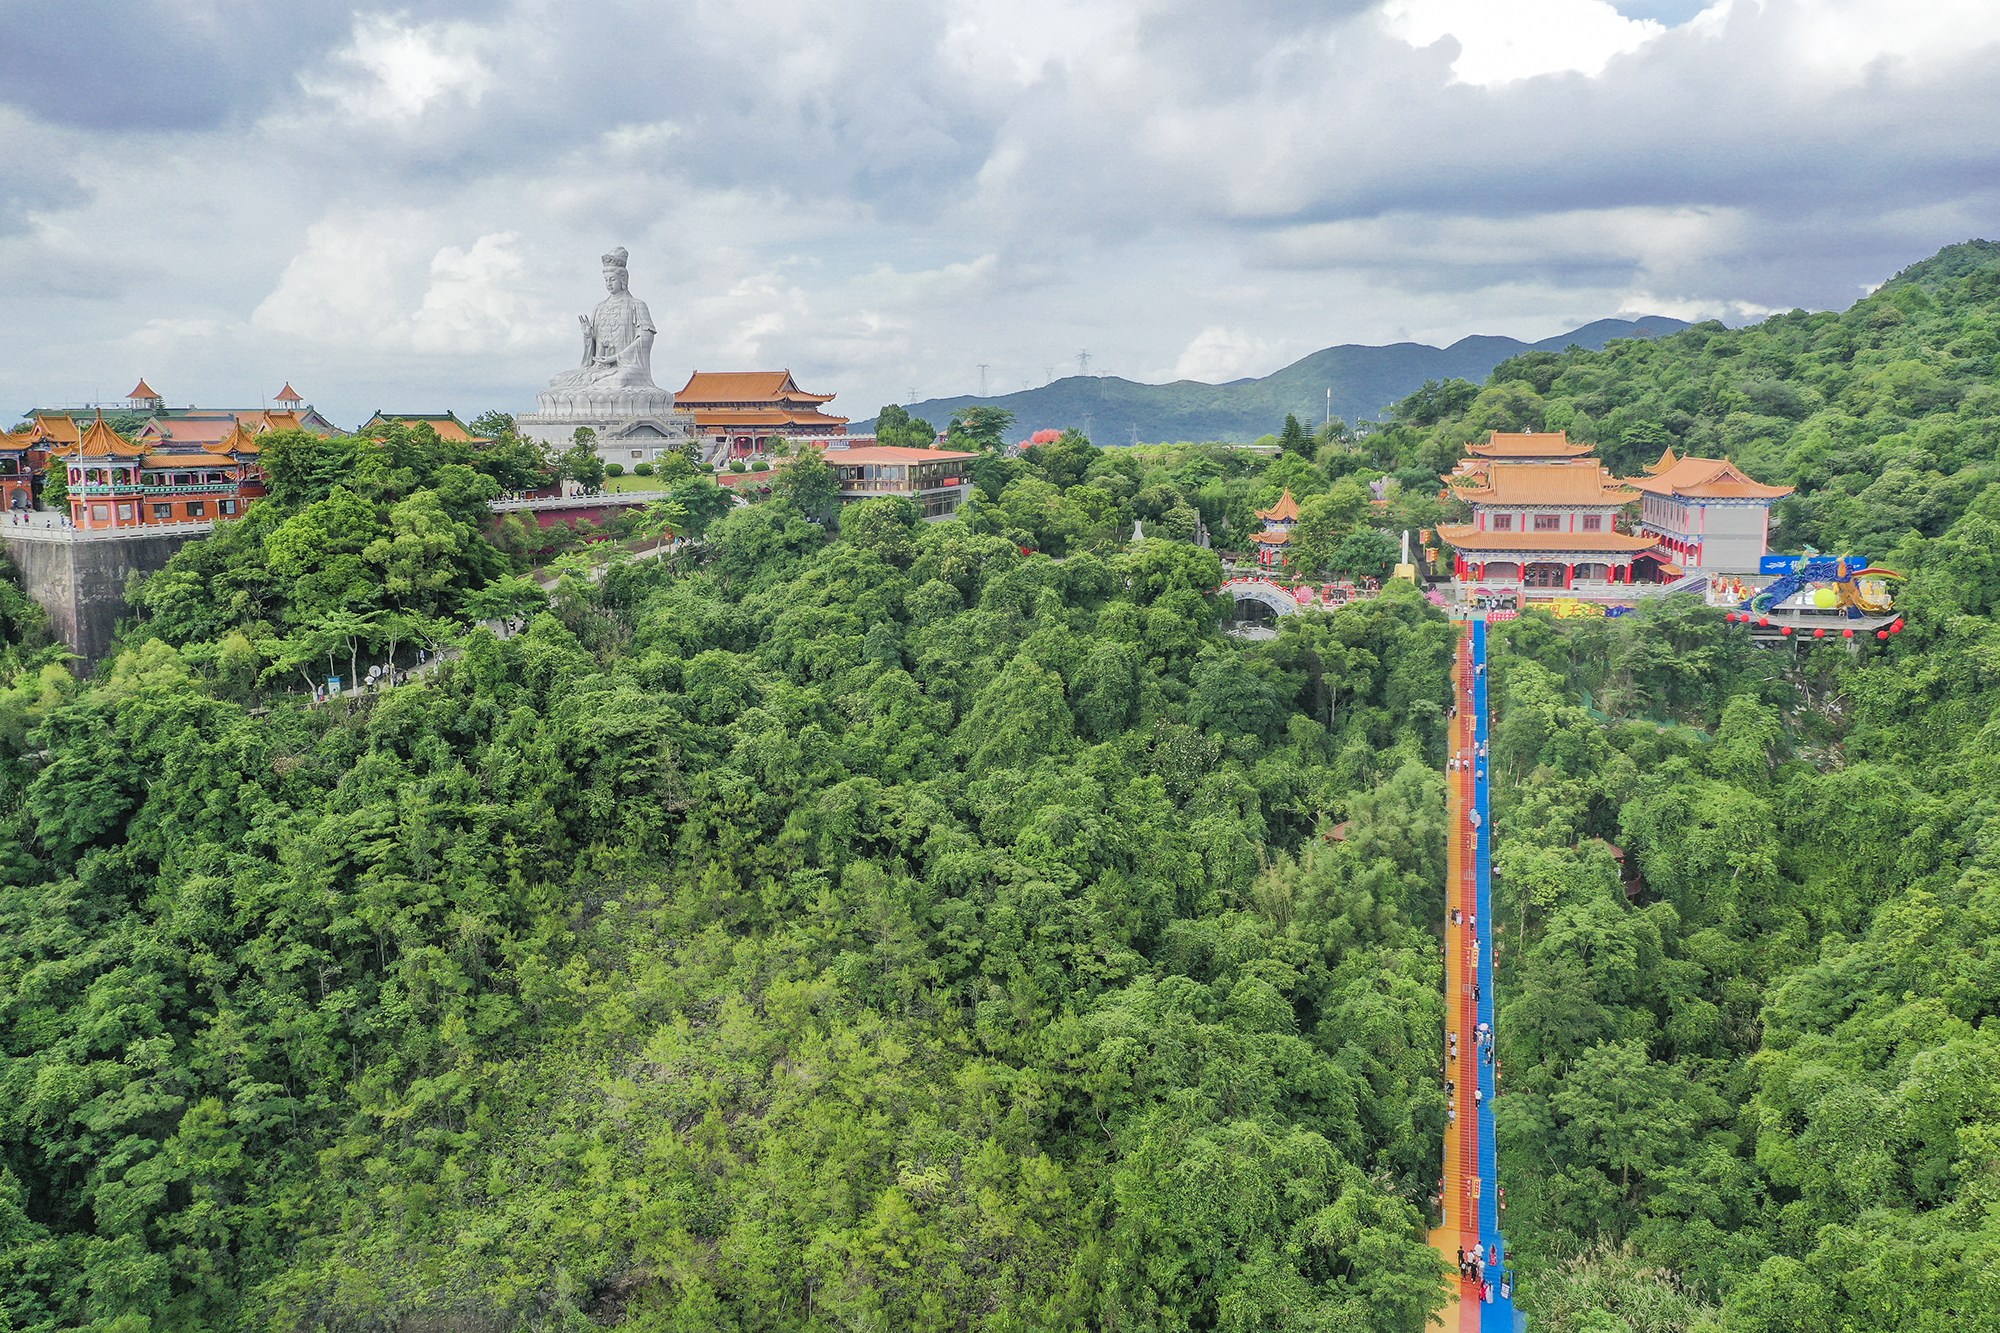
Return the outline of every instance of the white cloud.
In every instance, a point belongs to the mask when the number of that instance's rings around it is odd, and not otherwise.
[[[455,98],[475,107],[497,78],[481,57],[482,29],[467,23],[404,24],[395,17],[376,15],[356,15],[349,44],[333,54],[337,66],[320,77],[302,80],[308,90],[332,98],[353,117],[408,121],[442,99]]]
[[[305,247],[288,263],[274,288],[252,312],[251,323],[268,332],[335,345],[369,343],[401,323],[416,292],[412,290],[425,247],[420,238],[424,220],[416,210],[344,211],[309,227]]]
[[[420,354],[471,355],[536,345],[559,324],[526,287],[526,263],[516,247],[521,237],[512,231],[480,236],[468,251],[450,245],[438,250],[430,265],[430,283],[421,305],[409,322],[410,345]]]
[[[1282,364],[1281,345],[1256,336],[1244,328],[1210,325],[1191,340],[1175,362],[1171,378],[1221,383],[1251,375],[1265,374]]]
[[[1667,30],[1658,21],[1627,19],[1605,0],[1388,0],[1381,12],[1390,31],[1417,48],[1427,47],[1447,37],[1456,38],[1461,52],[1450,68],[1464,82],[1489,88],[1538,75],[1571,72],[1597,76],[1613,56],[1630,53]]]
[[[1943,243],[1988,233],[1999,210],[1999,7],[1988,0],[1725,0],[1671,28],[1623,18],[1601,0],[1189,0],[749,0],[676,6],[630,0],[481,0],[476,19],[434,22],[378,7],[301,27],[275,0],[234,0],[273,65],[310,74],[257,84],[205,118],[51,126],[18,82],[1,89],[0,281],[15,301],[0,339],[0,391],[22,406],[58,386],[174,365],[174,397],[243,396],[237,378],[291,375],[340,421],[390,402],[521,407],[574,356],[573,317],[598,300],[596,255],[622,243],[661,331],[654,362],[663,382],[691,367],[785,363],[858,416],[881,402],[977,389],[1042,382],[1090,347],[1096,373],[1234,379],[1323,345],[1496,332],[1536,338],[1620,309],[1740,317],[1771,307],[1837,304]],[[156,58],[141,42],[95,58],[107,87]]]

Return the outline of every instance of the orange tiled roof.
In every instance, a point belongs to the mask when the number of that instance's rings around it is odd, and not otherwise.
[[[299,403],[303,401],[302,397],[297,393],[287,381],[282,389],[276,396],[274,401],[281,402]]]
[[[439,413],[388,413],[377,411],[362,428],[363,432],[384,425],[430,425],[440,440],[455,442],[472,442],[475,438],[451,412]]]
[[[142,377],[135,387],[126,396],[128,400],[157,399],[163,397],[158,392],[152,389]]]
[[[1298,520],[1301,510],[1287,487],[1283,492],[1279,501],[1269,510],[1255,510],[1257,517],[1274,521]]]
[[[846,424],[849,419],[808,409],[788,410],[781,408],[696,408],[691,409],[699,429],[714,426],[768,426],[802,424],[826,426]]]
[[[145,447],[118,435],[100,416],[83,433],[75,446],[59,451],[65,453],[73,452],[81,457],[137,457],[145,452]]]
[[[756,402],[826,402],[838,395],[806,393],[797,386],[789,370],[767,372],[692,372],[687,385],[675,395],[676,405],[683,407],[706,403]]]
[[[1498,551],[1519,552],[1542,551],[1574,551],[1612,553],[1635,553],[1651,548],[1655,543],[1654,538],[1614,532],[1598,533],[1482,531],[1471,525],[1440,525],[1436,531],[1445,542],[1460,551]]]
[[[1566,431],[1506,433],[1492,431],[1487,442],[1467,445],[1472,454],[1490,458],[1544,458],[1558,456],[1582,456],[1590,453],[1594,446],[1568,441]]]
[[[971,459],[978,457],[978,453],[873,445],[842,450],[827,450],[822,453],[825,461],[833,465],[854,464],[913,463]]]
[[[29,431],[31,438],[50,443],[58,447],[72,446],[80,440],[82,431],[73,418],[67,415],[43,415],[35,417]]]
[[[185,445],[204,446],[216,444],[229,437],[238,427],[238,417],[229,413],[200,414],[149,420],[140,430],[139,437],[146,440],[164,440]]]
[[[1727,459],[1690,458],[1681,459],[1648,477],[1631,479],[1630,485],[1651,494],[1689,498],[1776,499],[1791,494],[1794,488],[1756,483]]]
[[[1283,545],[1288,543],[1292,534],[1287,530],[1278,530],[1261,532],[1253,535],[1252,542],[1268,545]]]
[[[242,422],[238,420],[234,432],[220,443],[219,448],[230,452],[251,453],[261,453],[261,447],[254,435]]]
[[[1663,453],[1660,459],[1653,464],[1643,468],[1648,475],[1656,475],[1666,471],[1677,465],[1680,461],[1670,446]]]
[[[1541,463],[1502,463],[1454,474],[1448,480],[1455,495],[1475,504],[1512,505],[1585,505],[1618,506],[1636,499],[1637,493],[1602,467],[1571,462]]]

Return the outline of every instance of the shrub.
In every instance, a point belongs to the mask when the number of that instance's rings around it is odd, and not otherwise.
[[[650,477],[654,475],[655,469],[651,463],[645,463],[643,462],[636,465],[633,469],[634,475],[642,477]]]
[[[730,461],[729,470],[733,473],[743,474],[748,470],[746,465],[743,460],[738,459]]]
[[[605,474],[609,477],[618,477],[623,475],[625,470],[623,465],[618,463],[609,463],[605,465]]]

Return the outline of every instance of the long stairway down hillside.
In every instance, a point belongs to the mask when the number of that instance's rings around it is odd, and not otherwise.
[[[1493,1042],[1494,1012],[1490,886],[1490,821],[1488,809],[1486,623],[1483,613],[1471,612],[1462,617],[1453,678],[1454,700],[1448,761],[1449,829],[1445,937],[1446,1042],[1443,1072],[1448,1105],[1441,1190],[1442,1223],[1431,1233],[1431,1244],[1459,1268],[1456,1306],[1444,1312],[1449,1333],[1520,1333],[1526,1322],[1513,1306],[1513,1281],[1501,1232],[1493,1111],[1498,1081]]]

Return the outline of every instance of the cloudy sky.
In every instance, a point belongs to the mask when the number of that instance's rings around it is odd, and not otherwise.
[[[575,316],[599,299],[598,255],[620,244],[660,329],[655,373],[670,388],[690,370],[788,367],[857,418],[890,401],[979,391],[1008,392],[1078,369],[1145,380],[1261,375],[1324,345],[1500,333],[1535,339],[1619,311],[1750,320],[1771,309],[1842,307],[1897,268],[1955,240],[2000,234],[2000,5],[1988,0],[1090,0],[461,0],[378,9],[254,0],[0,0],[0,412],[118,397],[142,373],[175,404],[254,405],[289,380],[341,425],[376,409],[532,410],[535,391],[578,356]]]

